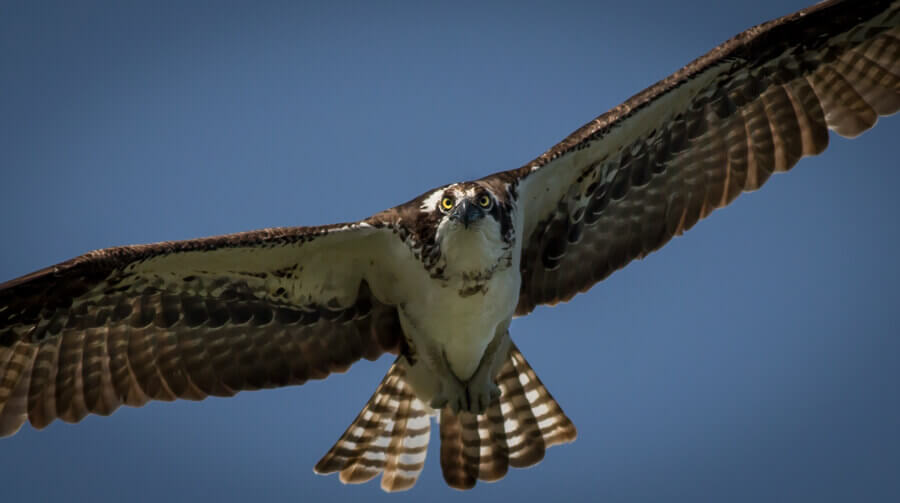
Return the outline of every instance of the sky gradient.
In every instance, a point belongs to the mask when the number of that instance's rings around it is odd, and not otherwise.
[[[388,7],[342,2],[224,2],[213,8],[189,2],[5,2],[0,17],[0,282],[97,248],[204,236],[259,228],[355,221],[437,186],[521,166],[586,122],[753,24],[802,8],[812,0],[629,2],[392,4]],[[464,494],[446,488],[439,471],[435,431],[426,467],[415,489],[390,500],[471,501],[542,497],[610,501],[900,501],[900,327],[900,281],[899,118],[890,117],[853,142],[833,136],[830,149],[717,213],[643,261],[635,262],[568,304],[542,309],[512,324],[513,339],[580,431],[576,443],[550,449],[543,463]],[[360,410],[391,362],[387,356],[321,382],[200,402],[155,403],[72,425],[56,422],[40,433],[28,426],[0,443],[0,501],[186,501],[307,501],[354,498],[388,499],[377,483],[342,487],[336,476],[316,477],[311,469]]]

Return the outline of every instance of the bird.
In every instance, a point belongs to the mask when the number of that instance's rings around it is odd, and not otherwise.
[[[824,151],[830,129],[845,137],[857,136],[900,107],[898,2],[850,2],[830,1],[748,30],[581,128],[524,167],[430,190],[410,201],[357,222],[313,227],[268,229],[216,237],[98,250],[0,285],[0,435],[11,435],[27,420],[38,429],[58,418],[75,423],[88,413],[109,414],[121,405],[141,405],[149,400],[196,399],[303,382],[345,370],[357,360],[395,352],[397,359],[362,412],[315,468],[321,473],[339,472],[343,482],[363,482],[382,474],[382,488],[389,491],[412,488],[423,466],[433,415],[439,415],[442,472],[449,486],[462,489],[503,477],[509,466],[531,466],[542,459],[546,447],[575,440],[575,428],[509,338],[510,319],[529,314],[537,306],[565,302],[627,264],[655,250],[743,192],[758,189],[772,174],[789,170],[800,158]]]

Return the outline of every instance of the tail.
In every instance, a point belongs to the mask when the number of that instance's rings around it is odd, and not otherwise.
[[[430,434],[430,412],[405,381],[405,369],[396,360],[369,401],[357,417],[327,454],[315,465],[314,472],[321,474],[340,472],[340,482],[354,484],[366,482],[383,472],[381,488],[389,492],[407,490],[414,485],[424,465]]]
[[[510,466],[520,468],[532,466],[543,459],[547,447],[574,441],[577,435],[575,427],[543,385],[516,347],[511,344],[508,359],[496,379],[502,396],[481,415],[466,413],[455,414],[447,407],[440,412],[441,466],[446,483],[455,489],[471,489],[478,480],[495,481],[505,476]],[[424,465],[430,433],[430,418],[433,410],[415,396],[411,387],[405,382],[405,369],[396,361],[365,407],[332,448],[315,466],[316,474],[339,472],[342,483],[360,483],[368,481],[383,472],[381,487],[386,491],[406,490],[414,485]]]
[[[547,447],[575,441],[577,435],[576,428],[547,390],[515,345],[511,344],[509,358],[496,379],[501,392],[501,398],[491,405],[483,415],[465,413],[455,414],[445,407],[440,416],[441,464],[444,477],[448,485],[457,489],[469,489],[475,486],[477,480],[493,482],[505,476],[509,467],[522,468],[535,465],[543,459]]]

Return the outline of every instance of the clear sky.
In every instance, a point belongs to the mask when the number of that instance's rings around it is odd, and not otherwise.
[[[0,17],[0,280],[6,280],[99,247],[196,237],[266,227],[352,221],[412,198],[428,188],[522,165],[579,126],[749,26],[803,7],[810,0],[696,1],[449,3],[440,5],[327,2],[246,2],[206,7],[187,2],[145,2],[5,2]],[[900,333],[899,119],[893,116],[853,142],[835,137],[828,151],[700,223],[695,229],[566,305],[542,309],[512,325],[514,339],[580,431],[576,443],[551,449],[542,463],[465,494],[467,501],[549,497],[559,500],[646,501],[900,501]],[[357,364],[349,373],[304,386],[197,402],[157,403],[72,425],[57,422],[39,433],[27,425],[16,436],[0,440],[0,501],[305,501],[386,497],[376,483],[343,487],[335,477],[315,477],[311,468],[360,410],[391,362],[385,359]],[[460,500],[441,480],[435,435],[426,469],[414,490],[392,499]]]

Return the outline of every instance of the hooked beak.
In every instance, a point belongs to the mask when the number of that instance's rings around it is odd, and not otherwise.
[[[449,215],[452,220],[461,221],[466,229],[473,223],[485,216],[484,210],[476,204],[474,204],[466,199],[463,199],[453,210]]]

